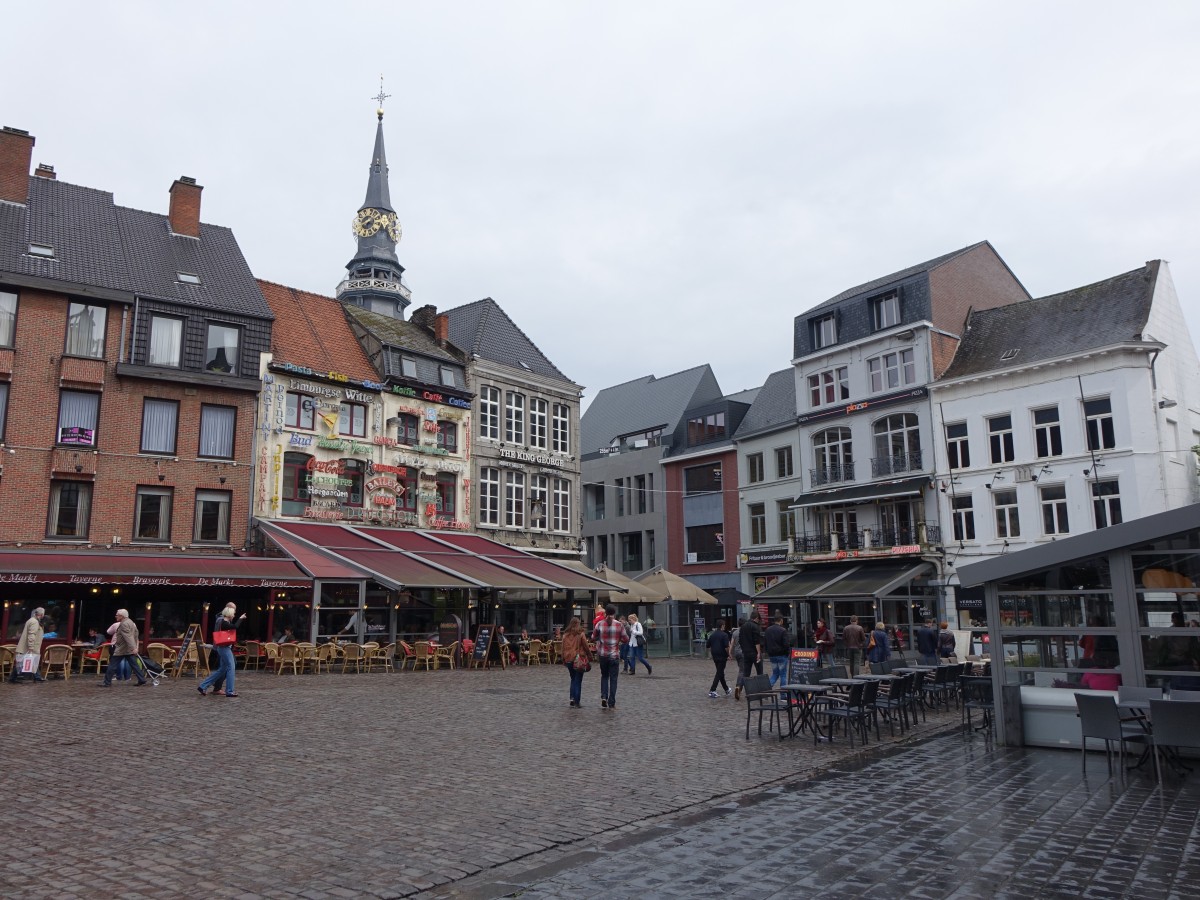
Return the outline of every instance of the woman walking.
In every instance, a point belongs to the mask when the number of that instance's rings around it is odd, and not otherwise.
[[[217,617],[213,629],[213,643],[220,662],[218,669],[207,677],[197,688],[200,696],[206,696],[209,688],[219,684],[224,684],[225,696],[230,698],[239,697],[235,690],[235,664],[231,643],[218,643],[217,634],[232,631],[236,632],[238,625],[246,618],[246,614],[237,617],[235,604],[229,603]]]
[[[869,663],[881,663],[891,658],[891,651],[888,632],[884,621],[877,621],[869,638],[867,656]]]
[[[562,659],[570,674],[570,697],[569,707],[574,708],[581,708],[581,696],[583,676],[590,667],[590,652],[578,617],[573,617],[562,635]]]
[[[646,659],[645,652],[646,641],[643,627],[635,614],[628,615],[630,637],[629,644],[629,675],[635,675],[639,659],[647,670],[647,674],[652,674],[652,668]]]

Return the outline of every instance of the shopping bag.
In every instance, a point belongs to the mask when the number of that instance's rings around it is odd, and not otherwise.
[[[212,642],[214,646],[222,646],[231,645],[236,642],[237,634],[236,629],[227,629],[229,630],[214,631],[212,635]]]
[[[37,671],[40,654],[28,653],[22,656],[19,670],[21,674],[36,674]]]

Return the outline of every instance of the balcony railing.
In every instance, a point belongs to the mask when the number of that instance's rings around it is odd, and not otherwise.
[[[941,543],[940,526],[921,523],[915,526],[900,528],[872,528],[853,531],[831,532],[806,532],[795,536],[796,554],[805,555],[897,547],[935,545]]]
[[[920,450],[906,454],[898,454],[890,456],[875,458],[871,459],[873,476],[882,476],[920,470],[922,466],[922,454]]]
[[[854,481],[854,462],[847,463],[810,469],[810,480],[813,488],[829,484],[850,481]]]

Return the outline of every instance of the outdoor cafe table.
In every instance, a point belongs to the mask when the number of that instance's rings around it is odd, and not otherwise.
[[[813,699],[829,692],[831,688],[827,685],[795,684],[783,684],[777,690],[787,700],[789,725],[787,737],[794,737],[810,726],[816,738],[827,739],[821,732],[813,714]],[[793,717],[793,709],[798,715]]]
[[[935,672],[938,668],[937,666],[917,665],[912,665],[908,666],[894,668],[891,672],[901,674],[920,673]]]
[[[866,680],[884,682],[890,682],[898,680],[903,676],[891,674],[875,674],[865,673],[858,676],[857,677],[862,680]]]
[[[1153,725],[1150,715],[1150,700],[1146,698],[1118,701],[1118,708],[1122,713],[1127,712],[1133,713],[1132,717],[1121,716],[1125,720],[1139,723],[1149,736],[1153,734]],[[1190,770],[1183,763],[1177,751],[1173,748],[1163,747],[1163,758],[1176,774],[1183,774],[1183,770]],[[1137,761],[1130,768],[1141,768],[1150,758],[1153,751],[1153,744],[1148,741],[1146,747]],[[1160,698],[1165,701],[1172,701],[1170,695]],[[1174,701],[1178,702],[1192,702],[1190,701]]]
[[[856,684],[864,683],[867,680],[859,676],[852,678],[825,678],[820,680],[820,685],[827,685],[839,689],[847,689]]]

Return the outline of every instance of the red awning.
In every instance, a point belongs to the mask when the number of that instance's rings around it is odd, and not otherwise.
[[[302,541],[278,530],[266,527],[262,530],[281,550],[289,555],[300,568],[316,579],[325,580],[361,580],[369,577],[369,573],[341,562],[307,545]]]
[[[0,584],[31,583],[113,584],[155,586],[212,586],[302,589],[311,587],[311,580],[290,559],[228,556],[195,556],[125,552],[85,551],[0,550]]]

